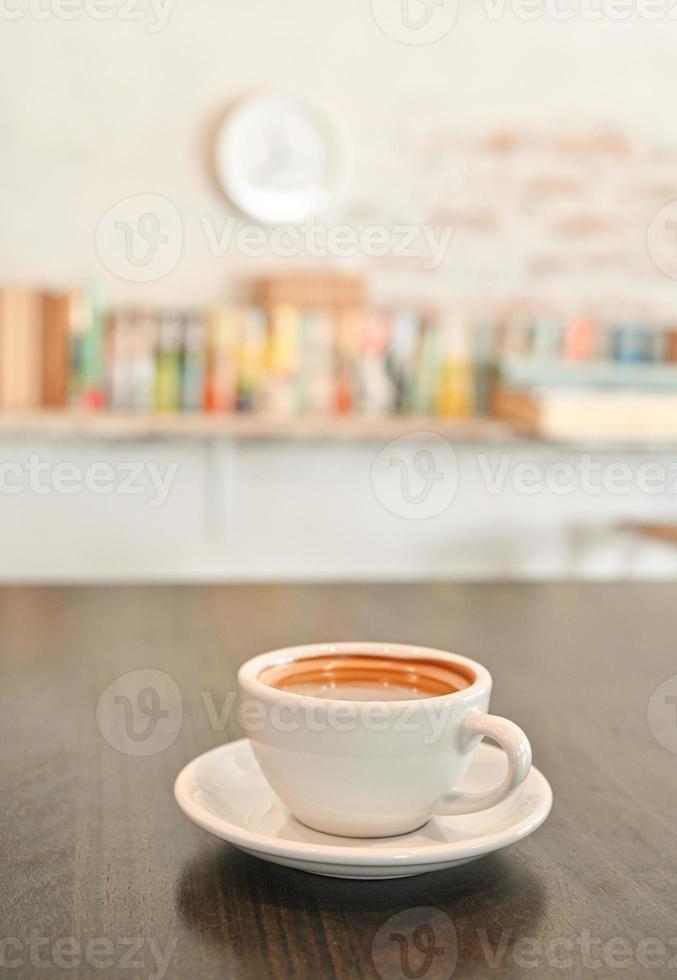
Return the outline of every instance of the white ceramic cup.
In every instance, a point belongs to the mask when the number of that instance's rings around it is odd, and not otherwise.
[[[433,815],[470,814],[498,804],[525,780],[531,765],[531,749],[525,733],[509,720],[487,714],[492,684],[488,670],[472,660],[439,650],[402,644],[354,642],[304,645],[265,653],[245,662],[238,674],[242,723],[260,767],[270,785],[298,820],[316,830],[330,834],[357,837],[379,837],[407,833],[423,825]],[[453,693],[414,700],[390,701],[352,701],[313,697],[269,686],[258,679],[263,669],[309,657],[358,654],[413,660],[428,659],[460,665],[474,677],[469,686]],[[507,756],[507,774],[499,785],[479,794],[454,792],[483,736],[488,736],[499,744]]]

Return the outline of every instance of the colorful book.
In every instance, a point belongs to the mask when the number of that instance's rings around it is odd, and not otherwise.
[[[207,338],[205,380],[204,406],[207,411],[226,413],[236,411],[238,392],[238,352],[242,327],[242,312],[233,308],[211,310],[206,319],[206,334]]]
[[[135,319],[133,314],[128,312],[116,312],[109,315],[107,321],[107,357],[109,382],[108,387],[108,404],[112,410],[122,412],[132,411],[134,407],[134,369],[135,347]]]
[[[497,372],[497,364],[495,348],[496,325],[491,319],[478,322],[474,329],[474,375],[473,379],[474,395],[473,408],[474,414],[481,416],[489,414],[491,405],[491,393],[496,382]]]
[[[106,316],[101,297],[95,288],[89,287],[84,294],[85,328],[82,338],[81,365],[82,377],[82,404],[84,408],[95,410],[103,408],[105,404],[105,334]]]
[[[570,321],[565,329],[564,352],[564,358],[569,361],[578,362],[589,360],[595,356],[598,343],[598,333],[596,324],[589,318],[579,317]]]
[[[87,305],[85,295],[82,289],[72,291],[69,327],[69,402],[72,407],[78,408],[82,407],[84,398],[84,354],[85,336],[88,324],[87,315]]]
[[[465,417],[471,414],[473,402],[473,364],[471,352],[470,326],[466,319],[459,315],[453,315],[446,320],[442,327],[442,351],[440,377],[436,403],[436,413],[442,416]]]
[[[300,365],[300,337],[301,315],[299,308],[288,305],[277,305],[271,309],[269,319],[266,390],[266,410],[275,415],[292,415],[297,407],[298,380]]]
[[[419,342],[414,381],[410,403],[410,410],[415,414],[426,415],[435,414],[441,377],[442,363],[441,333],[437,318],[431,315],[427,315],[423,319]]]
[[[545,315],[536,317],[532,323],[532,345],[528,355],[545,360],[553,360],[561,357],[562,352],[564,328],[560,320],[553,316]]]
[[[643,363],[651,360],[651,343],[650,332],[640,325],[630,323],[617,325],[613,333],[613,356],[616,361],[623,363]]]
[[[181,398],[181,406],[184,411],[198,411],[203,408],[205,396],[206,354],[205,334],[204,323],[199,313],[191,313],[185,317],[183,325],[183,352]]]
[[[395,311],[390,315],[391,321],[390,341],[386,354],[386,366],[394,388],[394,410],[401,413],[407,411],[412,394],[417,352],[421,328],[421,319],[419,314],[410,310]]]
[[[665,331],[665,346],[664,355],[667,362],[677,362],[677,329],[671,328]]]
[[[159,339],[159,320],[153,313],[146,311],[141,311],[136,313],[133,319],[132,396],[132,408],[135,412],[144,413],[151,412],[155,404],[155,373],[157,350]]]
[[[182,325],[180,317],[176,314],[166,313],[161,315],[159,325],[155,364],[155,409],[160,412],[176,412],[181,408],[182,344]]]
[[[248,308],[242,315],[239,336],[239,344],[237,360],[237,410],[246,412],[257,411],[265,406],[265,387],[267,367],[268,335],[268,316],[262,308]]]
[[[360,411],[366,414],[384,414],[392,410],[395,404],[396,392],[394,384],[388,374],[386,364],[386,352],[390,344],[391,334],[391,322],[386,313],[372,312],[365,317],[360,345],[360,357],[358,365],[359,387],[359,397],[358,402]]]
[[[298,394],[297,407],[300,412],[314,414],[329,414],[333,411],[334,391],[333,362],[335,325],[332,313],[326,310],[309,310],[300,314],[300,328],[298,386]]]
[[[28,410],[40,407],[42,393],[42,304],[40,295],[26,288],[18,287],[8,287],[0,290],[0,406],[6,410]]]
[[[333,403],[334,411],[340,415],[348,414],[356,409],[359,386],[358,365],[359,346],[364,324],[364,315],[361,309],[348,306],[337,310],[334,317],[334,340]]]
[[[71,299],[69,294],[44,293],[42,297],[42,381],[41,401],[46,408],[64,408],[68,402],[69,380],[69,358]]]

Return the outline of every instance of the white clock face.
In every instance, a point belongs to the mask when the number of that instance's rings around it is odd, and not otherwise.
[[[238,105],[227,117],[218,136],[216,151],[217,170],[226,193],[241,210],[252,217],[270,223],[300,223],[307,217],[326,210],[340,191],[345,180],[345,161],[342,143],[338,133],[321,111],[307,102],[282,95],[259,95]]]

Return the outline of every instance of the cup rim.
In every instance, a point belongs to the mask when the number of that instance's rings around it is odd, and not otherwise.
[[[280,699],[296,703],[311,703],[328,708],[335,705],[351,705],[361,710],[374,705],[387,705],[396,708],[404,706],[420,706],[431,701],[463,700],[485,690],[491,690],[492,680],[488,669],[472,659],[444,650],[412,644],[366,641],[342,641],[305,644],[268,651],[249,659],[238,670],[238,681],[241,688],[247,688],[247,693],[262,697]],[[423,698],[388,700],[362,700],[322,698],[273,687],[259,680],[259,675],[266,667],[288,663],[314,656],[334,654],[344,655],[357,653],[405,659],[425,659],[430,657],[465,666],[474,672],[475,680],[463,689],[445,694]]]

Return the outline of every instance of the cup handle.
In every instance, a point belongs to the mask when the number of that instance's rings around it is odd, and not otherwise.
[[[531,767],[532,755],[530,744],[524,732],[512,722],[504,718],[473,711],[466,716],[461,725],[460,737],[462,750],[467,751],[485,735],[495,740],[506,754],[508,762],[508,771],[502,783],[492,790],[480,793],[451,792],[441,797],[433,807],[433,814],[442,815],[457,815],[474,813],[492,807],[503,800],[526,779]]]

